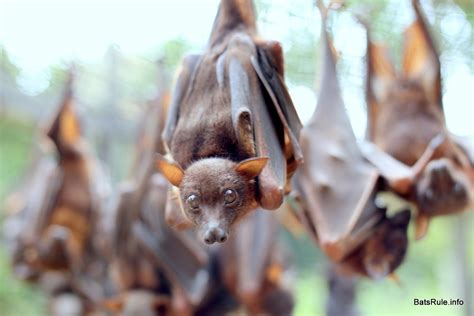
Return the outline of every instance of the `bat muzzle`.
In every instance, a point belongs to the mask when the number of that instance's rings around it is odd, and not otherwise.
[[[212,244],[216,242],[220,243],[224,243],[228,238],[228,232],[223,229],[219,227],[211,227],[206,230],[203,237],[204,238],[204,242],[208,244]]]

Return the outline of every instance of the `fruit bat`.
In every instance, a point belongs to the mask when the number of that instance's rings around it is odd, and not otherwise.
[[[105,275],[105,263],[93,237],[97,233],[96,224],[99,219],[102,205],[97,183],[102,180],[98,166],[88,151],[80,130],[79,121],[75,112],[72,92],[73,76],[72,71],[69,76],[62,102],[44,138],[38,139],[44,151],[39,163],[35,165],[34,176],[29,179],[30,183],[23,210],[18,214],[23,222],[18,238],[18,246],[13,254],[14,270],[20,273],[20,277],[24,277],[40,283],[45,289],[53,288],[54,274],[61,274],[67,282],[67,286],[87,301],[103,295],[101,280]],[[45,142],[51,146],[42,146]]]
[[[252,315],[262,314],[277,315],[291,315],[294,303],[292,295],[288,290],[283,276],[287,268],[285,261],[282,257],[282,250],[277,240],[278,228],[278,222],[274,215],[261,209],[257,210],[235,226],[235,236],[225,245],[220,246],[218,253],[218,262],[220,277],[225,286],[247,310]]]
[[[176,197],[182,212],[167,212],[169,224],[184,223],[182,227],[196,225],[202,239],[209,244],[226,241],[232,225],[249,212],[259,207],[271,210],[278,208],[282,204],[284,195],[289,189],[289,179],[303,159],[297,139],[301,125],[284,82],[283,57],[280,43],[257,39],[254,8],[251,0],[222,0],[212,30],[206,50],[200,55],[189,56],[185,59],[175,87],[165,128],[163,132],[163,139],[173,161],[160,157],[157,162],[158,168],[174,187],[179,189]]]
[[[370,244],[380,245],[392,229],[383,228],[386,221],[385,210],[375,205],[375,198],[380,189],[383,180],[375,167],[367,161],[360,150],[345,110],[338,81],[332,46],[326,30],[326,8],[319,2],[322,19],[321,43],[323,64],[319,99],[312,118],[301,130],[300,141],[305,161],[296,173],[294,186],[301,205],[297,213],[306,230],[332,262],[343,264],[350,255],[366,247],[376,248]],[[377,260],[367,260],[369,267],[376,261],[391,261],[388,255],[392,254],[392,248],[387,248],[386,255],[376,254]],[[393,271],[399,264],[387,265],[391,268],[383,271],[384,276]],[[374,254],[364,252],[364,258]],[[404,252],[397,256],[403,258]]]
[[[442,104],[440,66],[439,58],[418,1],[412,0],[416,20],[405,30],[402,69],[398,72],[390,61],[386,47],[372,43],[368,33],[367,64],[367,89],[368,123],[367,136],[378,148],[368,144],[363,145],[367,157],[389,180],[392,190],[414,203],[417,207],[416,222],[416,239],[422,238],[426,234],[430,217],[439,215],[456,213],[473,206],[474,197],[473,162],[466,153],[473,150],[472,141],[469,149],[465,150],[447,130]],[[380,150],[393,157],[396,161],[383,154]]]

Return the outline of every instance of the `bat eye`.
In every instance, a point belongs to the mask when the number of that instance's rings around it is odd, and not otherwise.
[[[191,194],[186,200],[187,203],[191,210],[196,213],[197,212],[199,211],[200,201],[199,197],[195,194]]]
[[[224,198],[225,204],[230,204],[234,202],[237,198],[237,194],[235,190],[230,189],[226,189],[224,193]]]

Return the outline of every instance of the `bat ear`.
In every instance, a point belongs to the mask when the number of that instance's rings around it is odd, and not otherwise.
[[[78,117],[74,109],[73,94],[72,88],[74,77],[73,70],[70,70],[68,81],[67,81],[63,98],[63,102],[47,132],[48,137],[53,141],[60,152],[63,152],[65,149],[74,147],[74,145],[78,143],[81,137],[80,125]]]
[[[384,45],[372,43],[369,39],[368,44],[368,50],[367,54],[368,62],[368,83],[367,87],[368,91],[369,99],[373,99],[372,102],[380,103],[385,99],[388,93],[388,90],[391,84],[396,77],[396,73],[391,61],[387,48]]]
[[[105,309],[114,313],[118,313],[122,311],[124,306],[124,301],[123,296],[118,296],[113,298],[105,299],[102,303],[102,304]]]
[[[249,179],[252,179],[258,176],[266,165],[269,159],[268,157],[253,157],[255,158],[250,158],[242,161],[235,166],[235,171]]]
[[[416,218],[415,223],[415,239],[417,240],[421,240],[426,234],[428,230],[429,224],[429,219],[427,215],[419,213]]]
[[[164,157],[160,154],[157,154],[156,167],[170,183],[174,186],[179,187],[181,183],[184,176],[184,172],[180,166],[175,162],[171,162],[169,161]]]
[[[404,37],[403,68],[403,72],[406,77],[416,80],[420,82],[428,97],[431,101],[441,105],[441,89],[440,66],[437,52],[423,16],[421,10],[420,6],[417,0],[413,0],[413,5],[416,15],[415,21],[405,30]]]

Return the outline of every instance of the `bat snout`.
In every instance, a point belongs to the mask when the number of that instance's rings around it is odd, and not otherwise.
[[[207,229],[203,236],[204,240],[204,242],[208,244],[212,244],[216,242],[220,243],[224,243],[227,239],[228,237],[228,232],[223,229],[219,227],[214,226]]]

